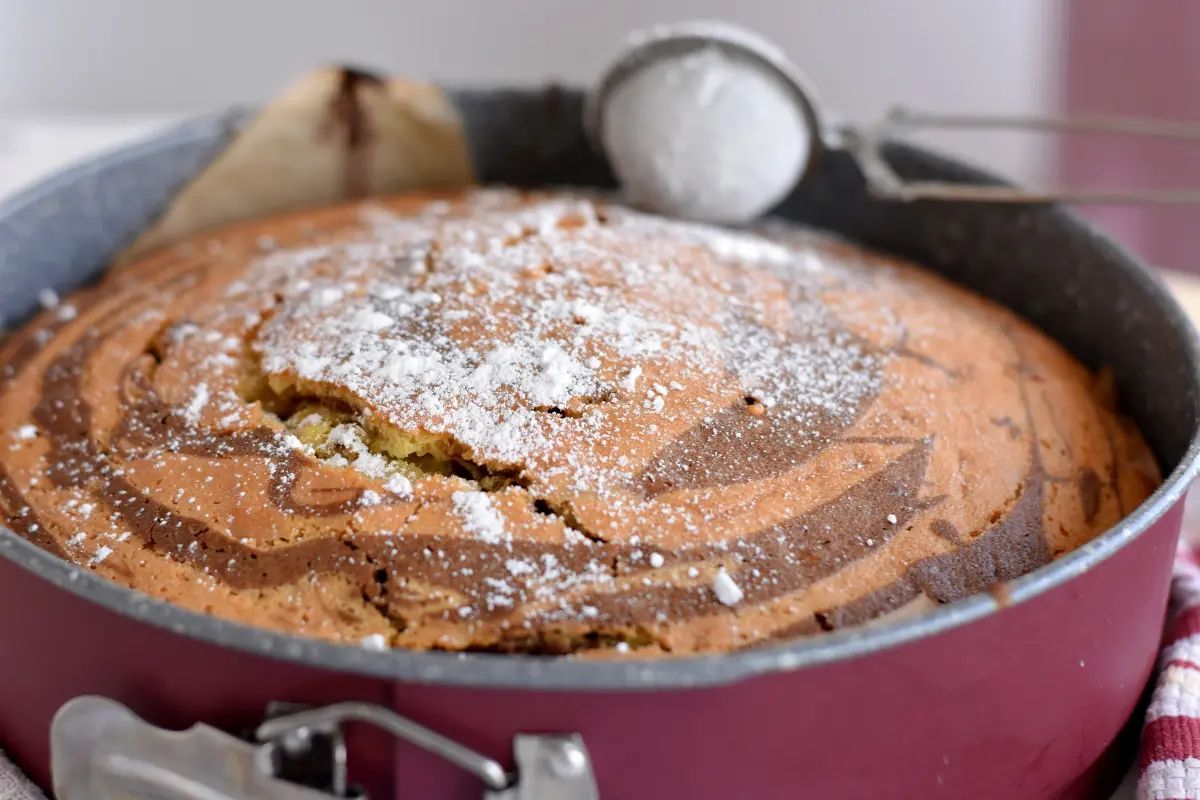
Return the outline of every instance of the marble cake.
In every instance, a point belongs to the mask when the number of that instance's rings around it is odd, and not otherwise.
[[[736,232],[663,220],[581,195],[479,189],[448,197],[412,196],[347,205],[231,227],[113,269],[99,285],[48,308],[0,347],[0,522],[67,560],[144,593],[234,621],[371,647],[636,656],[725,651],[913,612],[999,586],[1094,538],[1143,501],[1162,478],[1139,433],[1117,413],[1110,386],[1017,316],[914,266],[793,227]]]

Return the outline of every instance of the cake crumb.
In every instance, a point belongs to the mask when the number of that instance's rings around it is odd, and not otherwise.
[[[1011,591],[1007,582],[1001,581],[989,585],[986,589],[993,598],[999,608],[1006,608],[1012,604],[1012,598]]]
[[[744,597],[744,593],[723,566],[713,577],[712,588],[719,602],[730,607],[736,607]]]
[[[384,651],[389,649],[388,643],[386,637],[382,634],[378,633],[374,633],[363,638],[360,642],[360,646],[367,650],[378,651]]]
[[[383,489],[404,499],[411,499],[413,496],[413,485],[410,479],[400,474],[392,474],[384,484]]]

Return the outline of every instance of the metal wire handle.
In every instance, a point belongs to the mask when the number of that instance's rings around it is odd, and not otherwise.
[[[905,201],[919,200],[1018,203],[1040,203],[1060,201],[1083,204],[1152,204],[1167,205],[1200,204],[1200,188],[1056,188],[1036,189],[951,183],[936,181],[907,181],[897,174],[883,156],[881,149],[887,139],[897,133],[922,129],[990,130],[1021,130],[1119,134],[1200,142],[1200,126],[1159,120],[1108,116],[1046,116],[941,114],[917,111],[898,106],[891,109],[878,124],[865,128],[846,127],[840,130],[840,146],[853,156],[863,173],[870,191],[881,199]]]

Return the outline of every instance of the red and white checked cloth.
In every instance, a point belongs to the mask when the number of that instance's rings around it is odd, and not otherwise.
[[[1138,796],[1140,800],[1194,800],[1200,797],[1200,543],[1182,542],[1176,559],[1171,597],[1171,620],[1167,626],[1160,666],[1160,671],[1143,730],[1139,768]]]
[[[0,753],[0,800],[45,800],[44,796],[38,789],[28,782],[18,769]]]

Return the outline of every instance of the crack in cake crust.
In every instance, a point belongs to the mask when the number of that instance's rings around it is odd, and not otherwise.
[[[580,196],[484,190],[446,199],[402,198],[244,225],[117,269],[97,287],[42,315],[0,348],[0,486],[5,524],[42,546],[114,580],[209,613],[334,640],[419,648],[495,652],[655,654],[721,651],[862,623],[919,601],[950,602],[1011,579],[1090,539],[1147,496],[1161,478],[1143,442],[1106,406],[1090,376],[1057,346],[1009,313],[912,267],[806,231],[732,232],[651,218]]]

